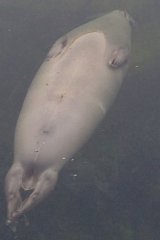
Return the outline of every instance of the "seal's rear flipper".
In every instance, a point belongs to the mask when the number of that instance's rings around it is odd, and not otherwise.
[[[13,214],[13,218],[17,219],[20,216],[25,213],[36,205],[40,202],[53,190],[55,186],[57,181],[58,175],[56,171],[51,169],[47,169],[41,174],[38,180],[34,190],[27,199],[24,200],[21,205]]]
[[[15,220],[13,220],[13,215],[15,211],[19,208],[22,202],[21,196],[19,191],[21,186],[22,177],[23,173],[23,169],[20,164],[13,164],[13,165],[9,171],[6,177],[5,182],[5,191],[7,202],[7,224],[11,224],[10,223]]]

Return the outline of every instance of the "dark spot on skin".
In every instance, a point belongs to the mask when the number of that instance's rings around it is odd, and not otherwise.
[[[53,129],[53,126],[49,124],[49,126],[47,123],[47,126],[43,126],[40,130],[41,135],[47,135],[51,133],[52,133]]]
[[[67,37],[66,37],[63,39],[62,40],[60,43],[61,45],[60,49],[56,54],[56,56],[54,52],[52,52],[48,53],[47,57],[46,57],[45,61],[49,61],[51,58],[56,57],[59,55],[60,55],[60,54],[65,46],[66,46],[68,41],[67,42]]]
[[[43,130],[43,132],[42,130],[43,134],[48,134],[49,132],[49,130]]]
[[[62,45],[62,50],[67,44],[67,36],[64,40],[63,38]]]
[[[61,94],[58,96],[57,97],[58,102],[62,102],[63,98],[64,100],[65,94]]]

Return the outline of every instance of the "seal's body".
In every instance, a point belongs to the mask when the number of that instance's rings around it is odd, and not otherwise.
[[[80,149],[88,139],[98,124],[104,117],[115,97],[119,89],[126,72],[130,53],[131,37],[131,31],[128,14],[124,12],[116,10],[102,17],[81,26],[77,28],[58,40],[53,46],[32,82],[25,99],[17,124],[15,133],[14,162],[9,171],[6,178],[6,194],[8,206],[8,222],[12,222],[19,216],[34,206],[53,190],[60,170],[70,157]],[[33,190],[30,196],[24,201],[22,201],[19,191],[21,187],[25,190]]]

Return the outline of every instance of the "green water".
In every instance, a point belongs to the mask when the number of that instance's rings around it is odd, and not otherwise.
[[[160,46],[159,42],[160,36],[160,0],[118,0],[23,0],[0,0],[0,91],[0,183],[1,187],[0,198],[0,240],[16,240],[88,240],[159,240],[160,232],[160,120],[160,73],[159,64]],[[35,73],[53,42],[63,34],[95,17],[114,9],[126,9],[136,21],[136,27],[133,34],[133,48],[131,65],[127,76],[119,94],[111,110],[105,120],[97,130],[89,142],[75,157],[75,161],[71,162],[62,170],[56,189],[52,195],[27,215],[30,224],[27,228],[21,222],[15,235],[5,225],[6,214],[4,192],[4,177],[12,161],[13,138],[16,121],[27,89]]]

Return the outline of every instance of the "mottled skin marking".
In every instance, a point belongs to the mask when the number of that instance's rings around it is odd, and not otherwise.
[[[51,131],[48,130],[44,130],[42,132],[45,134],[47,134]]]

